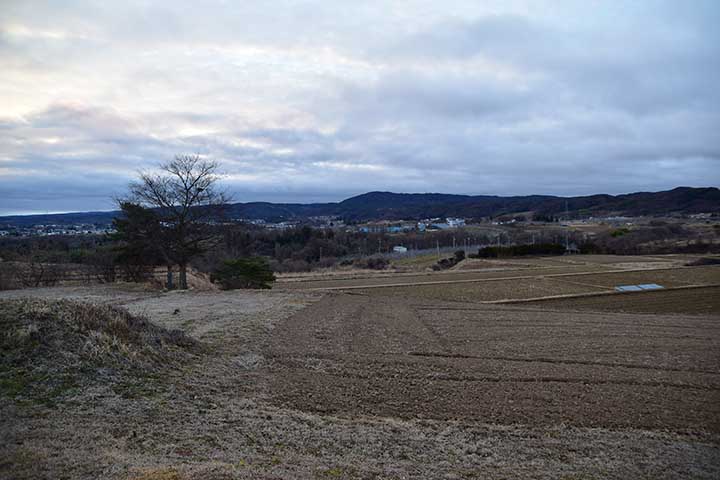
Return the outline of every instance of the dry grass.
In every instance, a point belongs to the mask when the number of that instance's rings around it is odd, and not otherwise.
[[[139,473],[135,476],[129,477],[133,480],[181,480],[187,477],[181,475],[176,469],[172,468],[163,468],[161,469],[149,469]]]
[[[524,299],[548,296],[590,293],[598,293],[606,290],[588,285],[578,285],[567,282],[562,282],[552,278],[528,278],[524,279],[502,280],[488,282],[473,282],[452,284],[420,285],[365,289],[354,290],[358,293],[379,297],[391,296],[398,298],[412,298],[418,301],[426,301],[480,302]]]
[[[68,397],[79,388],[98,381],[121,381],[124,373],[140,373],[146,378],[177,362],[198,349],[198,343],[178,330],[170,331],[157,326],[142,317],[132,315],[122,308],[90,304],[66,300],[15,299],[0,301],[0,375],[1,395],[20,401],[52,403]]]
[[[538,265],[531,263],[524,263],[521,261],[510,259],[505,260],[491,259],[476,259],[468,258],[453,267],[453,270],[481,270],[488,269],[505,270],[534,268],[538,268]]]
[[[424,270],[433,266],[438,260],[437,254],[430,254],[426,255],[421,255],[410,257],[395,259],[392,262],[393,265],[403,270],[411,271]],[[451,257],[453,254],[443,254],[441,258]]]

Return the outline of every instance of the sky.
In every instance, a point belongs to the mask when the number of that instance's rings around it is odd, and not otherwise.
[[[178,154],[197,154],[220,162],[224,185],[238,201],[308,202],[335,201],[369,191],[513,195],[536,194],[575,195],[665,190],[678,186],[719,186],[720,177],[720,1],[501,0],[309,1],[63,1],[48,2],[0,0],[0,215],[113,209],[113,198],[122,195],[139,171],[151,170]]]

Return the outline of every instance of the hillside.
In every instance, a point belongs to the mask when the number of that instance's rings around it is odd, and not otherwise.
[[[643,215],[689,214],[720,211],[720,190],[714,187],[702,188],[679,187],[672,190],[659,192],[640,192],[613,196],[605,194],[574,197],[547,196],[539,195],[505,197],[480,195],[476,196],[432,193],[414,193],[370,192],[335,203],[289,204],[262,202],[238,203],[230,205],[227,213],[230,218],[263,219],[269,221],[278,221],[328,215],[359,221],[387,219],[391,220],[454,216],[468,218],[477,218],[532,211],[542,215],[554,216],[563,215],[567,206],[571,216],[578,217],[610,215],[638,216]],[[83,212],[79,213],[0,217],[0,225],[23,226],[48,223],[61,224],[95,223],[106,224],[111,222],[117,212]]]

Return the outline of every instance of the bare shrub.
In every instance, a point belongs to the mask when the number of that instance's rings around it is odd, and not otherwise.
[[[695,266],[716,265],[720,265],[720,258],[707,257],[703,257],[693,261],[691,261],[685,264],[687,266]]]
[[[105,250],[97,250],[86,260],[96,281],[103,283],[111,283],[115,282],[117,274],[116,273],[115,256],[111,251]]]
[[[356,267],[374,270],[382,270],[387,269],[390,265],[390,261],[383,257],[368,257],[354,260],[354,264]]]
[[[312,270],[312,265],[308,262],[302,259],[294,260],[289,259],[281,262],[276,262],[278,261],[271,262],[271,267],[273,271],[280,273],[287,273],[308,272]]]
[[[21,287],[21,283],[19,281],[19,275],[17,271],[17,265],[13,262],[0,262],[0,290],[7,290],[19,288]]]

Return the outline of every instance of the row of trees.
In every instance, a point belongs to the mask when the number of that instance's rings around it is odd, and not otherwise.
[[[566,246],[558,243],[544,243],[540,244],[527,244],[504,246],[491,246],[480,248],[477,254],[469,255],[473,258],[493,258],[536,255],[563,255],[566,251]]]

